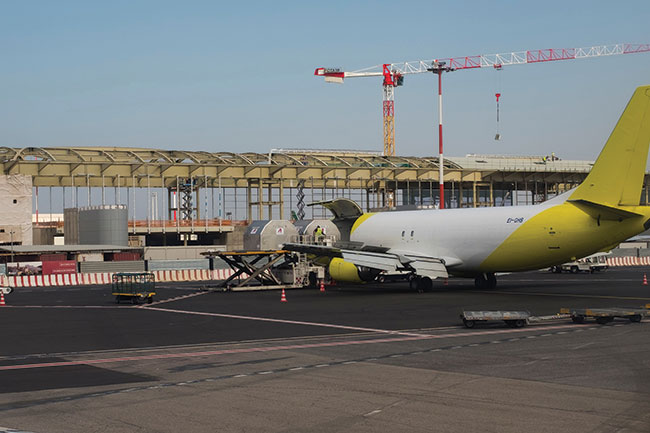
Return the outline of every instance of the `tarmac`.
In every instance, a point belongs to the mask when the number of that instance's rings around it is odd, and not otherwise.
[[[108,287],[97,286],[18,289],[5,297],[7,305],[0,309],[0,424],[6,428],[39,433],[73,432],[216,432],[473,432],[649,432],[650,424],[650,317],[639,324],[620,319],[606,325],[558,319],[514,330],[498,322],[465,329],[459,317],[461,310],[527,310],[536,315],[552,315],[564,308],[638,307],[650,303],[650,286],[641,285],[646,268],[617,268],[594,274],[554,274],[541,271],[500,276],[496,290],[475,290],[471,280],[451,279],[448,286],[436,281],[433,293],[416,293],[405,283],[327,286],[325,292],[303,289],[286,291],[288,302],[280,302],[280,291],[238,292],[206,292],[196,283],[160,283],[153,305],[116,305]]]

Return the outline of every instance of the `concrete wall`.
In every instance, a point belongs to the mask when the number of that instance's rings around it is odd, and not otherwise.
[[[190,260],[203,259],[206,258],[199,253],[205,252],[209,249],[213,250],[216,249],[225,249],[225,246],[220,246],[211,245],[207,246],[191,246],[183,247],[185,246],[163,247],[144,247],[144,256],[145,260]]]
[[[197,269],[208,270],[210,263],[209,259],[203,258],[204,259],[188,260],[151,260],[147,261],[147,271],[164,270],[174,270]]]
[[[145,261],[114,261],[112,262],[80,262],[80,269],[81,273],[95,273],[118,272],[145,272]]]
[[[0,175],[0,208],[2,211],[2,217],[0,220],[0,244],[10,244],[13,239],[13,244],[32,245],[33,241],[32,226],[32,183],[31,176],[25,175]]]
[[[75,245],[79,244],[79,208],[68,208],[64,210],[64,241],[66,245]]]
[[[226,246],[229,251],[240,250],[244,250],[244,235],[247,229],[247,226],[234,226],[234,231],[226,234]]]
[[[54,245],[54,238],[57,233],[57,229],[48,227],[33,227],[33,245]]]

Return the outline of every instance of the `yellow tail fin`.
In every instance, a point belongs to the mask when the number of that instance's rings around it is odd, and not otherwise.
[[[644,177],[650,140],[650,86],[643,86],[637,88],[585,181],[577,188],[569,198],[570,201],[579,200],[610,206],[638,206],[640,202],[641,191]]]

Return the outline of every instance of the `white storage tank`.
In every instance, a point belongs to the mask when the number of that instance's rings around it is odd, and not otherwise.
[[[98,206],[79,208],[77,213],[78,221],[78,244],[112,245],[128,246],[128,214],[126,206],[122,205],[108,205],[104,206]]]
[[[284,220],[257,220],[250,223],[244,235],[244,249],[248,251],[264,251],[281,249],[284,243],[296,242],[298,235],[298,230],[290,221]]]

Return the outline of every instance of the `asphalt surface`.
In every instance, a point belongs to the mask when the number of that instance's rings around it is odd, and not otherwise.
[[[280,302],[279,291],[239,292],[204,292],[196,284],[160,283],[153,305],[116,304],[107,286],[16,289],[0,310],[0,424],[7,428],[36,432],[217,432],[376,432],[557,431],[592,432],[649,432],[650,424],[650,321],[635,324],[621,318],[605,326],[590,321],[578,326],[565,318],[546,321],[520,329],[509,328],[498,322],[465,329],[458,316],[462,310],[527,310],[536,315],[555,315],[561,308],[636,307],[650,303],[650,286],[642,285],[644,268],[626,268],[591,274],[556,274],[536,272],[500,276],[497,290],[475,290],[471,281],[451,279],[446,287],[439,281],[432,293],[415,293],[404,284],[327,287],[325,294],[315,290],[287,290],[288,303]]]

